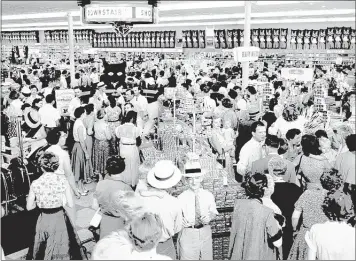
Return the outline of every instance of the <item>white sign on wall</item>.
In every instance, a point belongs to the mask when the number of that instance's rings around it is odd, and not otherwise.
[[[314,69],[312,68],[282,68],[281,71],[281,77],[288,80],[304,81],[305,82],[312,81],[313,79]]]
[[[64,116],[69,116],[68,110],[69,106],[69,104],[71,101],[71,100],[75,98],[75,94],[73,89],[66,89],[64,90],[56,90],[55,93],[57,108],[63,117]]]
[[[236,61],[239,62],[250,62],[258,60],[259,55],[260,51],[260,48],[256,47],[238,47],[233,49],[235,62]]]

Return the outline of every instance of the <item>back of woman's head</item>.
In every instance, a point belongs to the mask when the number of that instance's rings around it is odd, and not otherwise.
[[[113,175],[122,173],[125,169],[126,165],[125,164],[125,159],[119,156],[113,156],[109,158],[108,157],[106,164],[106,171],[107,171],[109,175]]]
[[[291,104],[284,108],[282,115],[285,121],[290,122],[297,120],[299,115],[300,114],[298,109],[296,105],[295,104]]]
[[[114,108],[116,105],[116,100],[114,96],[109,96],[108,98],[110,105],[110,107]]]
[[[316,136],[307,134],[302,136],[301,144],[303,153],[305,156],[309,156],[311,154],[315,155],[319,155],[321,154],[319,141],[318,140]]]
[[[129,235],[135,249],[140,252],[144,251],[148,251],[155,248],[159,242],[162,235],[162,227],[163,227],[161,219],[157,214],[146,213],[141,216],[135,219],[131,222],[129,230]]]
[[[131,122],[135,124],[136,124],[137,116],[137,112],[133,111],[128,111],[123,120],[123,123],[127,123]]]
[[[262,121],[265,121],[267,124],[267,130],[277,119],[274,113],[272,112],[266,112],[262,117]]]
[[[230,99],[226,98],[225,97],[222,101],[222,105],[224,108],[228,108],[229,109],[233,107],[233,105]]]
[[[322,187],[326,190],[331,191],[335,191],[339,189],[344,184],[342,176],[340,174],[337,169],[331,168],[333,169],[329,169],[325,170],[320,178],[320,180]]]
[[[322,208],[325,214],[330,220],[335,221],[346,221],[351,218],[354,214],[354,207],[352,201],[351,196],[345,193],[340,189],[335,191],[330,191],[325,198],[323,203]]]
[[[59,166],[59,160],[57,156],[54,153],[50,152],[44,152],[43,154],[38,160],[39,165],[44,171],[49,172],[53,172],[57,170]]]
[[[14,90],[10,92],[9,97],[11,100],[15,100],[19,98],[20,96],[18,92]]]
[[[122,230],[113,232],[107,236],[99,240],[94,247],[91,256],[91,260],[129,260],[132,254],[133,247],[131,242],[126,231]]]
[[[287,164],[285,160],[280,157],[276,156],[278,157],[272,157],[268,162],[268,171],[271,176],[275,178],[279,177],[284,176],[287,170]]]
[[[85,113],[85,111],[84,107],[79,107],[75,109],[74,114],[75,118],[78,119]]]
[[[88,115],[94,111],[94,104],[90,103],[91,104],[88,104],[84,107],[87,115]]]
[[[267,177],[263,174],[257,172],[253,174],[249,173],[245,176],[245,180],[241,185],[245,190],[247,196],[251,198],[262,198],[264,195],[264,191],[267,186],[268,182],[267,181]]]

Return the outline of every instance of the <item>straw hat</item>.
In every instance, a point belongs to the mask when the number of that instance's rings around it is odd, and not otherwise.
[[[99,82],[97,85],[97,87],[98,89],[102,87],[107,87],[107,85],[103,82]]]
[[[168,160],[162,160],[158,162],[157,162],[153,168],[148,172],[147,176],[147,180],[148,184],[155,188],[160,189],[167,189],[172,187],[176,185],[181,180],[182,174],[180,170],[176,167],[172,161]]]
[[[188,161],[184,166],[185,173],[181,175],[184,177],[189,177],[193,178],[196,177],[200,177],[204,175],[206,171],[202,170],[201,165],[199,162],[195,161]]]
[[[41,123],[40,120],[39,113],[33,110],[29,110],[24,114],[24,118],[25,122],[29,127],[33,129],[39,127]]]

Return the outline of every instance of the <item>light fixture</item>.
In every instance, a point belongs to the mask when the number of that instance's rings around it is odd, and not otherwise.
[[[158,5],[158,8],[160,12],[169,11],[181,10],[198,9],[221,8],[226,7],[240,7],[244,6],[244,1],[201,1],[197,2],[193,1],[191,2],[177,3],[173,3],[165,4],[164,1],[160,1],[162,2]]]
[[[68,22],[57,22],[45,23],[41,22],[43,23],[32,23],[14,24],[2,24],[1,27],[4,28],[10,28],[25,27],[23,26],[30,27],[28,26],[35,27],[41,27],[48,26],[48,25],[53,27],[58,26],[68,26]],[[73,21],[73,25],[80,25],[83,23],[80,21]]]
[[[296,16],[294,17],[302,16],[337,15],[355,14],[355,9],[338,9],[336,10],[323,10],[301,11],[295,11],[273,12],[267,12],[251,13],[251,17],[262,18],[262,17],[266,18],[275,17],[289,17]],[[187,16],[165,17],[160,17],[160,22],[175,22],[179,21],[200,20],[206,20],[229,19],[235,19],[244,18],[244,13],[236,13],[235,14],[231,14],[197,15]]]
[[[69,11],[68,12],[60,12],[44,13],[25,14],[15,15],[6,15],[2,16],[1,20],[5,21],[8,20],[17,20],[34,19],[38,19],[55,18],[66,17],[68,13],[71,12],[73,16],[80,16],[80,11]]]
[[[302,23],[308,23],[343,22],[355,22],[355,17],[340,17],[338,18],[318,18],[296,19],[276,19],[270,20],[266,19],[264,20],[251,20],[251,24],[265,24]],[[134,29],[147,28],[170,27],[182,27],[203,26],[226,25],[244,25],[244,18],[236,21],[230,21],[208,22],[187,23],[155,24],[148,24],[134,25]],[[68,26],[61,26],[53,27],[50,26],[46,27],[34,27],[12,28],[5,28],[1,31],[17,31],[46,30],[53,30],[62,29],[64,30],[68,29]],[[84,25],[80,26],[74,25],[74,29],[110,29],[113,27],[110,25]]]

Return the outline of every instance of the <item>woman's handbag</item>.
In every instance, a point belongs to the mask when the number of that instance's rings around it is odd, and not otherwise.
[[[296,167],[296,171],[297,179],[299,175],[300,188],[301,186],[302,191],[305,191],[306,189],[306,184],[311,181],[304,175],[302,171],[299,173],[297,172],[299,172],[302,159],[303,155],[301,155],[300,160],[297,166]]]

